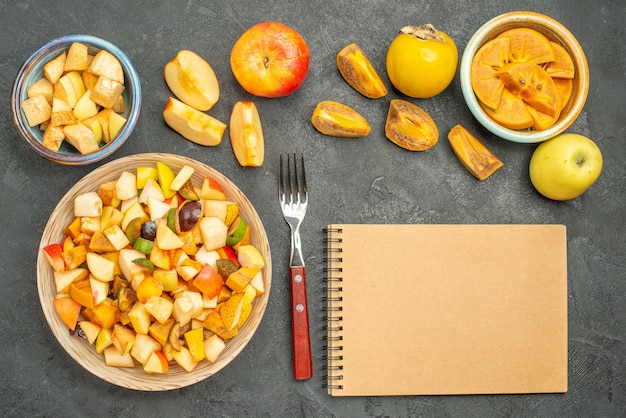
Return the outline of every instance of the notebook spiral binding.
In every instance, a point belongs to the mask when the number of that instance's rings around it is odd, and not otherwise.
[[[326,246],[326,255],[323,259],[325,266],[323,270],[326,284],[325,289],[326,295],[322,298],[326,305],[323,321],[326,325],[322,329],[326,331],[326,335],[323,339],[324,343],[323,350],[326,355],[322,357],[325,362],[325,371],[322,387],[328,390],[329,394],[343,389],[341,382],[343,378],[343,347],[342,343],[343,339],[343,317],[341,313],[343,309],[341,293],[343,289],[341,285],[343,279],[342,274],[343,270],[341,264],[343,262],[341,228],[328,227],[323,229],[327,236],[324,241]]]

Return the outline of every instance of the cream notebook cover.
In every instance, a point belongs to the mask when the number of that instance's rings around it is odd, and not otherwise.
[[[567,252],[565,225],[365,225],[344,224],[327,226],[328,250],[327,385],[329,394],[335,396],[377,396],[392,395],[554,393],[567,391]]]

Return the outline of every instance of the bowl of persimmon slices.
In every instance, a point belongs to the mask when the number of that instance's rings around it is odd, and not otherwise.
[[[267,305],[271,282],[271,256],[266,233],[257,212],[240,189],[221,173],[197,161],[177,155],[151,153],[123,157],[99,167],[77,182],[58,203],[44,229],[37,262],[37,283],[40,301],[46,320],[58,342],[72,358],[91,373],[113,384],[134,390],[159,391],[181,388],[208,378],[233,361],[251,339],[260,323]]]
[[[535,143],[544,141],[561,133],[571,125],[583,109],[589,91],[589,69],[585,54],[578,40],[564,25],[550,17],[536,12],[516,11],[497,16],[480,27],[468,42],[462,57],[460,69],[460,78],[463,95],[472,114],[484,127],[497,136],[512,141],[524,143]]]

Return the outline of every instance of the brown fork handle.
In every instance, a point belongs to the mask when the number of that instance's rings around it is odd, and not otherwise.
[[[293,349],[294,371],[295,379],[300,380],[310,379],[313,375],[311,353],[309,326],[306,289],[305,269],[302,265],[297,267],[290,267],[292,303],[292,327]]]

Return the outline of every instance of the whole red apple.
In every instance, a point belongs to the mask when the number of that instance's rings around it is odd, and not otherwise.
[[[295,92],[303,83],[308,73],[310,57],[308,45],[300,34],[290,27],[278,22],[261,22],[247,29],[235,43],[231,51],[231,68],[236,79],[245,90],[254,95],[271,98],[282,97]]]

